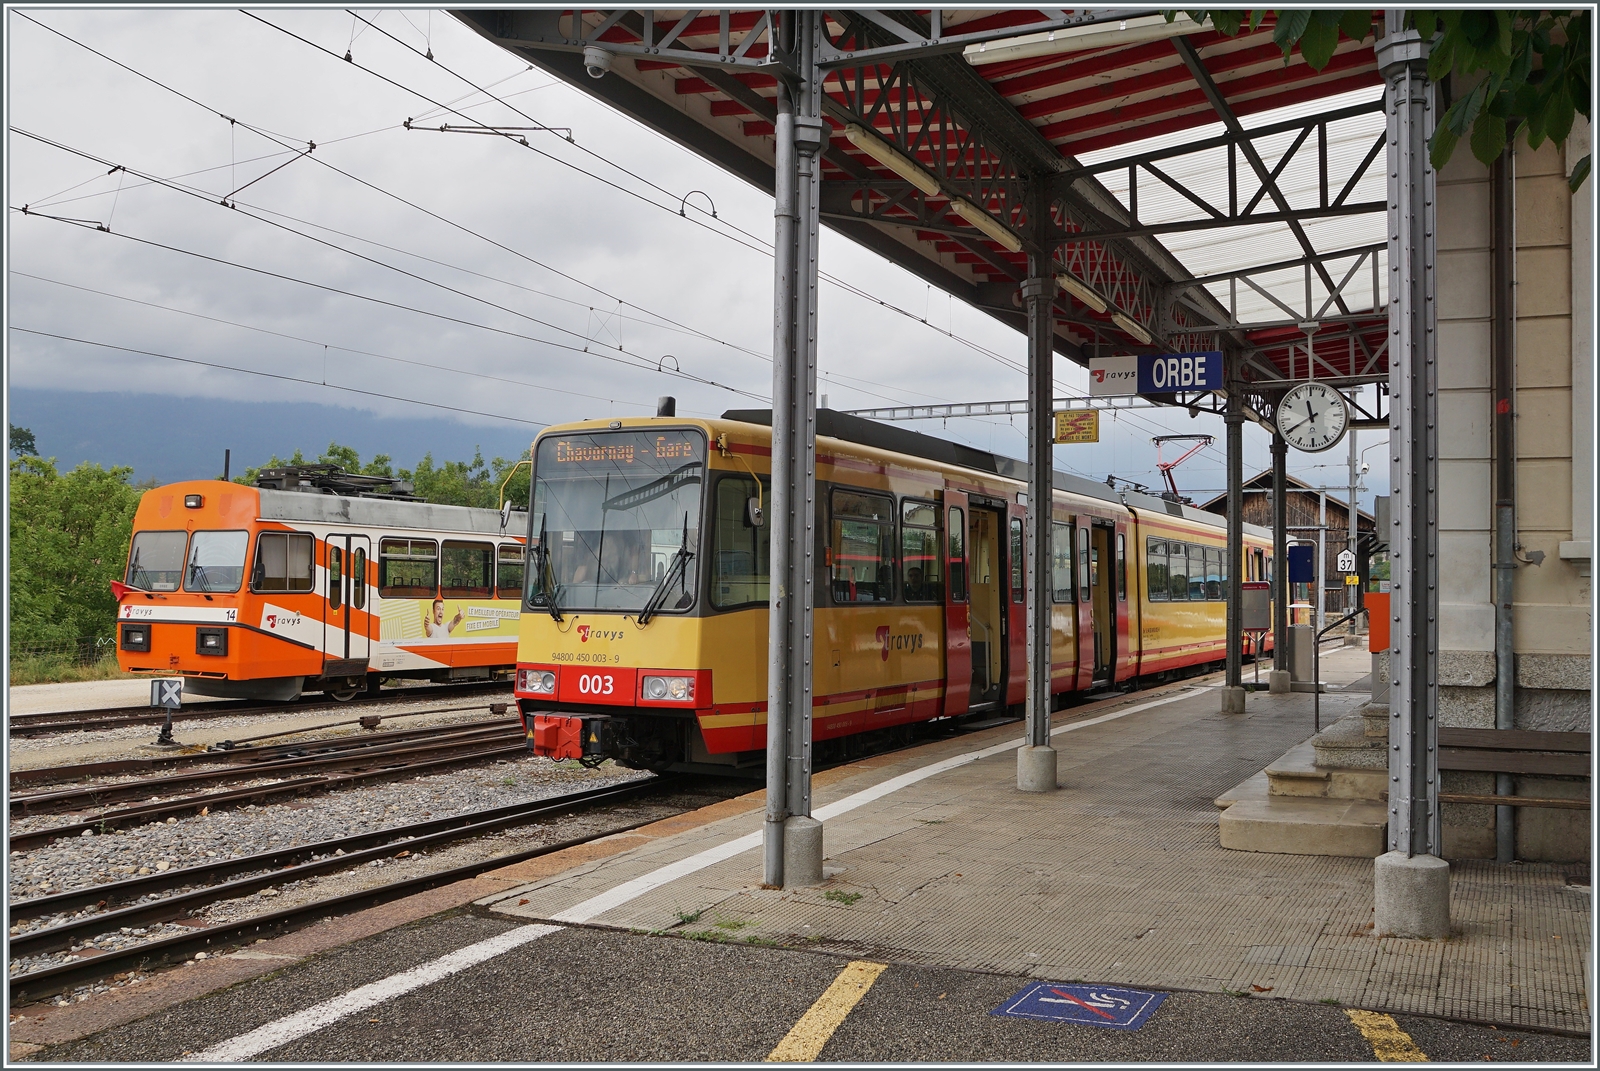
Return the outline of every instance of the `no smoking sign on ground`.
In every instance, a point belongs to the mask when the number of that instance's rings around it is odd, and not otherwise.
[[[1029,985],[990,1013],[995,1015],[1086,1024],[1122,1030],[1138,1030],[1166,998],[1168,994],[1109,986],[1043,982]]]

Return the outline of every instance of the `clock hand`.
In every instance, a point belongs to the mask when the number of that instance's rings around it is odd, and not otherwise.
[[[1301,426],[1314,419],[1314,415],[1308,415],[1289,428],[1284,430],[1285,435],[1291,434]]]

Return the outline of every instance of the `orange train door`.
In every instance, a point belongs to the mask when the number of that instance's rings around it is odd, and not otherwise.
[[[969,506],[967,493],[948,489],[944,493],[944,552],[946,556],[945,618],[945,676],[942,715],[949,716],[964,714],[968,711],[972,674],[971,640],[969,622],[966,540]]]
[[[371,540],[365,535],[330,533],[326,539],[327,564],[324,610],[324,677],[356,677],[366,674],[369,657],[369,636],[365,621],[367,592],[365,580]]]

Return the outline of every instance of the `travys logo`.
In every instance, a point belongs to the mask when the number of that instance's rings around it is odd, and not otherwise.
[[[303,619],[299,613],[291,615],[274,613],[270,613],[264,616],[267,629],[277,629],[281,626],[287,628],[299,625]]]
[[[894,633],[889,626],[879,626],[876,631],[876,638],[881,647],[881,660],[887,662],[890,650],[916,651],[922,648],[924,641],[923,633]]]
[[[622,630],[600,630],[588,625],[579,625],[576,630],[579,634],[580,642],[587,643],[592,636],[597,639],[621,640],[624,634]]]

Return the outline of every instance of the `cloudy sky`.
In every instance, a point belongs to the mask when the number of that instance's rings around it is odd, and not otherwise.
[[[158,432],[165,415],[206,410],[206,426],[231,429],[237,441],[316,450],[342,432],[406,465],[427,450],[453,458],[481,442],[487,455],[516,453],[546,423],[652,410],[658,394],[676,394],[681,414],[763,406],[770,391],[772,199],[497,48],[437,10],[360,11],[397,42],[340,10],[10,10],[7,16],[8,192],[7,369],[12,418],[71,411],[73,395],[93,396],[98,450],[137,440],[142,457],[211,448]],[[1024,377],[990,354],[1025,362],[1024,338],[837,235],[824,232],[821,270],[886,305],[825,282],[820,295],[820,388],[833,408],[1023,397]],[[1057,448],[1057,467],[1157,484],[1153,433],[1212,432],[1219,441],[1180,469],[1183,490],[1203,498],[1224,485],[1221,421],[1139,412],[1103,422],[1100,445]],[[454,70],[557,132],[528,132],[528,148],[494,137],[436,131],[450,117],[424,98],[450,104],[485,124],[529,123],[449,74]],[[998,419],[910,425],[1013,456],[1025,454],[1022,423]],[[1291,457],[1295,472],[1312,483],[1345,483],[1344,450]],[[1247,470],[1269,464],[1266,434],[1247,427]],[[690,190],[719,217],[678,210]],[[1060,383],[1083,390],[1084,373],[1061,365]]]

